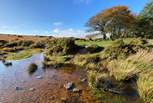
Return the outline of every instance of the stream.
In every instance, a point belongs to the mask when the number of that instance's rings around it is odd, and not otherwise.
[[[47,69],[43,69],[43,63],[42,63],[44,59],[43,54],[34,54],[34,55],[28,58],[22,60],[18,60],[8,61],[6,62],[11,62],[12,64],[13,65],[9,66],[4,65],[3,61],[0,61],[0,103],[65,103],[61,101],[63,101],[67,100],[69,98],[74,98],[74,103],[77,101],[81,103],[93,103],[94,99],[88,94],[90,94],[88,89],[87,88],[87,83],[80,84],[80,79],[85,77],[85,71],[82,70],[84,69],[79,69],[75,71],[71,72],[69,71],[76,67],[70,66],[66,66],[61,69],[56,70],[51,68]],[[79,93],[73,93],[69,92],[65,89],[63,85],[69,82],[73,82],[80,91],[81,89],[81,94]],[[28,67],[31,63],[35,63],[39,66],[38,67],[37,71],[33,74],[32,75],[28,73]]]

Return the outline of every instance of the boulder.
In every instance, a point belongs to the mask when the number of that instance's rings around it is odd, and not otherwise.
[[[73,91],[74,87],[75,87],[73,82],[68,82],[68,83],[64,85],[65,89],[69,91]]]

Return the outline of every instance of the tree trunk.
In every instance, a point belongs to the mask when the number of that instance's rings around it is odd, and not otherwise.
[[[106,34],[104,32],[103,37],[103,39],[106,40]]]

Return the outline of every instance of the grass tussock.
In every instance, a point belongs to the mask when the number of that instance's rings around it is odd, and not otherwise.
[[[71,62],[74,64],[81,66],[83,66],[87,68],[99,68],[100,63],[101,59],[102,58],[100,58],[98,53],[93,53],[95,54],[89,54],[79,55],[79,54],[75,56]]]
[[[143,40],[139,39],[134,39],[130,41],[126,42],[124,41],[126,40],[120,39],[117,40],[115,40],[112,45],[109,46],[104,49],[103,54],[102,53],[103,58],[108,58],[112,60],[113,59],[124,59],[128,57],[129,55],[134,54],[140,50],[141,49],[146,49],[148,48],[144,45],[148,43]]]
[[[29,74],[33,74],[38,68],[37,64],[33,63],[31,63],[28,68],[28,72]]]
[[[108,66],[110,73],[111,77],[112,75],[118,80],[124,80],[124,79],[132,74],[136,74],[138,77],[137,81],[136,82],[137,90],[140,97],[142,99],[146,102],[144,103],[152,103],[153,101],[153,68],[153,61],[152,63],[153,57],[153,50],[149,51],[140,51],[136,54],[132,56],[131,56],[125,60],[115,60],[109,63]]]
[[[109,75],[106,73],[99,73],[101,72],[90,70],[92,71],[88,71],[87,77],[88,75],[88,84],[92,89],[93,94],[96,99],[105,103],[125,103],[125,98],[124,98],[120,95],[116,95],[105,91],[101,88],[104,88],[106,85],[107,81],[109,81],[108,78],[109,80]]]

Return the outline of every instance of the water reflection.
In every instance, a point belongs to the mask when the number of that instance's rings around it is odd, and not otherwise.
[[[29,75],[27,71],[27,66],[32,63],[36,63],[38,66],[38,70],[35,74],[35,75],[38,74],[42,73],[42,64],[44,57],[43,59],[43,54],[36,54],[34,55],[29,58],[21,60],[5,61],[13,64],[11,65],[13,66],[6,66],[4,63],[4,61],[0,61],[0,89],[6,89],[10,86],[14,86],[12,85],[15,84],[19,82],[21,82],[25,80],[28,80],[30,76]]]
[[[43,63],[42,63],[44,60],[43,54],[36,54],[28,58],[21,60],[6,61],[12,63],[12,66],[5,66],[3,62],[4,61],[0,61],[0,103],[44,103],[48,103],[52,100],[50,100],[50,96],[56,96],[56,99],[51,101],[56,101],[60,100],[61,97],[66,96],[67,96],[67,93],[63,87],[63,85],[69,81],[78,82],[79,84],[80,78],[80,72],[78,71],[71,73],[73,72],[65,72],[67,71],[71,71],[70,68],[73,70],[75,68],[77,68],[72,65],[67,66],[70,67],[64,71],[63,72],[62,68],[58,70],[52,69],[43,69]],[[32,63],[33,63],[37,64],[38,68],[36,72],[32,75],[29,75],[27,71],[28,70],[28,66]],[[68,67],[63,67],[63,69],[66,68]]]

